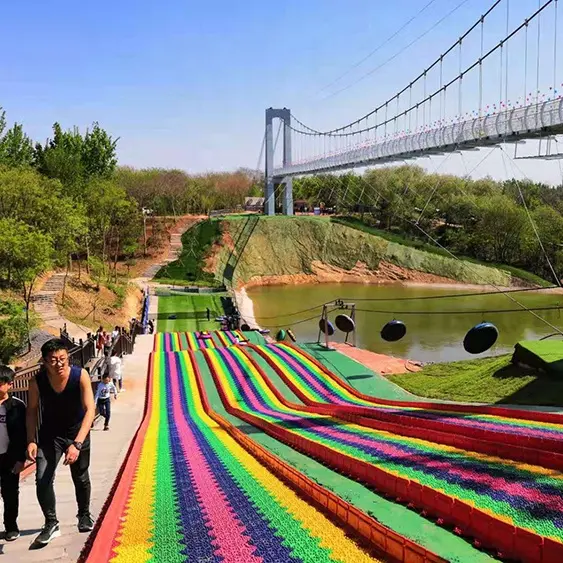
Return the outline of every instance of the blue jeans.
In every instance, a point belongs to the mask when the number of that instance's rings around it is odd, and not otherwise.
[[[98,399],[97,403],[99,412],[101,416],[105,419],[105,426],[108,426],[111,414],[111,398],[106,399]]]

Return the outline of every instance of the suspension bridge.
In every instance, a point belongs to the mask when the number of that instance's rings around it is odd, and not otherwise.
[[[283,213],[291,215],[293,211],[292,177],[318,174],[482,148],[511,143],[516,155],[519,145],[530,139],[539,141],[538,156],[549,159],[560,158],[562,154],[552,152],[552,141],[563,132],[563,102],[558,64],[559,37],[558,0],[540,1],[532,12],[515,23],[509,0],[496,0],[455,42],[401,89],[368,113],[342,126],[326,130],[311,127],[293,115],[290,109],[267,108],[264,139],[266,215],[275,214],[275,194],[280,188]],[[504,18],[503,32],[498,35],[498,16]],[[274,120],[279,120],[278,132],[274,141]],[[283,129],[283,137],[278,151],[278,139]]]

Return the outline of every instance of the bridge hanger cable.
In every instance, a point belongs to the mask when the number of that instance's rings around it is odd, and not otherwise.
[[[361,65],[394,39],[396,37],[433,4],[437,1],[435,0],[430,0],[415,14],[399,28],[382,42],[374,49],[360,60],[351,66],[344,72],[328,84],[322,87],[318,92],[321,92],[328,89]]]
[[[485,60],[502,47],[518,33],[529,25],[529,23],[539,16],[546,8],[556,0],[546,0],[533,14],[507,36],[492,47],[481,58],[470,65],[438,90],[435,91],[414,105],[406,109],[398,115],[372,126],[366,127],[350,133],[340,133],[340,132],[359,124],[387,106],[394,100],[408,90],[410,86],[417,80],[424,77],[427,72],[437,64],[443,56],[459,45],[467,33],[461,38],[440,58],[435,63],[429,67],[413,82],[383,104],[357,120],[344,126],[324,132],[319,131],[305,125],[292,114],[292,120],[296,122],[306,130],[298,129],[292,126],[289,127],[296,133],[304,135],[319,135],[337,137],[345,137],[362,133],[368,132],[383,126],[416,110],[461,79],[468,73],[476,67],[480,66],[484,60]],[[489,11],[490,12],[497,5],[503,0],[498,0]],[[481,17],[478,22],[471,28],[471,32],[481,21]]]

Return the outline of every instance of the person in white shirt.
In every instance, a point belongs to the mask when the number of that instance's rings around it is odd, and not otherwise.
[[[118,391],[119,392],[126,391],[123,387],[122,380],[122,359],[118,356],[116,352],[113,353],[109,360],[109,375]]]
[[[95,398],[95,402],[100,413],[104,418],[105,422],[104,427],[104,431],[109,430],[109,422],[111,414],[111,395],[112,393],[117,400],[117,391],[114,385],[111,381],[109,374],[105,374],[102,381],[97,388]]]

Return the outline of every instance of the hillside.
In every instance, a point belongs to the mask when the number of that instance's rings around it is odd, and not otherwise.
[[[511,274],[496,268],[455,259],[402,245],[321,217],[273,217],[241,216],[224,219],[221,223],[222,245],[214,245],[212,255],[208,257],[208,268],[213,270],[218,281],[232,282],[234,286],[270,283],[294,283],[320,281],[371,283],[393,280],[407,280],[423,282],[448,282],[455,281],[472,284],[494,284],[500,286],[510,286],[512,282]]]

